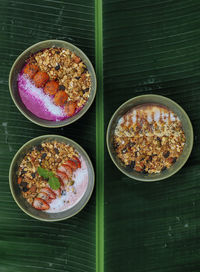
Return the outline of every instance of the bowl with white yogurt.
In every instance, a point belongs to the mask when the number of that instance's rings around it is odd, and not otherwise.
[[[15,104],[22,114],[31,121],[38,125],[51,128],[66,126],[76,121],[84,115],[91,105],[95,97],[96,91],[96,75],[92,64],[84,52],[72,44],[65,41],[57,40],[46,40],[33,45],[26,49],[15,61],[10,71],[9,80],[9,87],[11,96]]]
[[[94,187],[94,170],[90,159],[86,152],[75,142],[65,137],[56,135],[43,135],[29,141],[20,148],[12,160],[9,172],[9,184],[12,195],[17,204],[25,213],[34,218],[44,221],[57,221],[66,219],[76,214],[86,205],[90,198]]]
[[[193,146],[193,129],[189,118],[185,111],[174,101],[164,96],[150,94],[135,97],[129,100],[120,106],[113,115],[109,123],[107,131],[107,146],[111,159],[120,171],[129,177],[137,180],[149,182],[165,179],[171,176],[181,169],[189,157]]]

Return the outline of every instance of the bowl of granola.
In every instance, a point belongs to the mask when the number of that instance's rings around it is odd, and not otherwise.
[[[86,152],[75,142],[65,137],[56,135],[44,135],[31,140],[22,146],[18,151],[12,160],[9,172],[9,184],[12,195],[18,206],[28,215],[36,219],[49,222],[63,220],[75,215],[86,205],[90,198],[94,187],[94,172],[92,164]]]
[[[176,103],[172,100],[163,96],[150,94],[135,97],[129,100],[120,106],[113,115],[109,123],[107,131],[107,146],[111,159],[120,171],[129,177],[137,180],[149,182],[165,179],[171,176],[181,169],[189,157],[193,146],[193,129],[189,118],[185,111]]]
[[[9,80],[9,87],[11,96],[15,104],[22,114],[31,121],[41,126],[48,127],[60,127],[71,124],[85,114],[91,105],[95,97],[96,91],[96,77],[94,69],[88,57],[78,48],[72,44],[65,41],[57,40],[46,40],[33,45],[24,51],[15,61],[10,71]]]

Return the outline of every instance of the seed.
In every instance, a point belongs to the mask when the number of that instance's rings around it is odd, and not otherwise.
[[[124,149],[122,149],[121,153],[124,154],[128,151],[127,150],[125,147]]]
[[[164,158],[168,158],[170,154],[170,152],[168,151],[163,153]]]
[[[131,162],[128,166],[127,164],[127,168],[133,169],[135,166],[135,161],[131,161]]]
[[[36,173],[31,173],[31,175],[34,179],[36,175]]]
[[[25,192],[26,192],[30,189],[27,188],[28,183],[27,185],[27,182],[21,182],[20,186],[22,187],[22,191]]]
[[[65,86],[64,85],[60,85],[59,88],[59,90],[65,90]]]
[[[22,168],[21,175],[22,175],[26,173],[28,171],[26,171],[23,169]]]
[[[75,77],[75,79],[79,80],[81,78],[79,77]]]
[[[43,149],[42,145],[37,145],[36,148],[37,151],[42,151],[44,148]]]
[[[59,70],[60,69],[60,65],[58,64],[55,68],[55,70]]]
[[[129,148],[133,147],[136,143],[134,142],[129,142],[127,145],[128,149]]]
[[[69,186],[72,186],[74,183],[74,181],[72,180],[70,181],[69,182]]]
[[[177,159],[175,156],[173,159],[173,163],[175,163]]]
[[[42,160],[46,158],[47,154],[48,153],[43,153],[41,157]]]
[[[162,167],[161,171],[164,171],[168,168],[165,166],[163,167]]]
[[[58,154],[59,154],[59,150],[56,148],[54,148],[55,153]]]
[[[87,88],[81,91],[83,91],[83,95],[84,94],[89,91],[89,88]]]

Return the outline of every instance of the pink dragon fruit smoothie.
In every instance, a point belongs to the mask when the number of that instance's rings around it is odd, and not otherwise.
[[[78,113],[85,105],[89,97],[91,89],[91,77],[86,66],[81,59],[68,49],[62,48],[56,48],[54,47],[45,49],[36,53],[26,60],[26,64],[22,69],[17,78],[19,95],[23,103],[27,109],[39,118],[51,121],[60,121],[71,117]]]
[[[19,76],[18,74],[18,88],[20,96],[22,101],[26,107],[28,109],[35,115],[40,118],[47,120],[57,121],[66,119],[67,118],[63,108],[61,107],[56,106],[53,102],[53,98],[51,96],[47,95],[43,92],[42,88],[37,88],[24,74],[20,74]]]

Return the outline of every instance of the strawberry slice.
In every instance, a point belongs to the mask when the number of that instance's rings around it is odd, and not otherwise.
[[[49,188],[47,187],[42,188],[40,191],[41,192],[39,193],[44,192],[48,194],[50,199],[55,199],[56,198],[56,194]]]
[[[33,205],[34,208],[38,210],[48,210],[50,207],[48,203],[44,200],[40,198],[35,198],[32,205]]]
[[[66,174],[65,169],[61,169],[65,171],[61,171],[59,166],[59,169],[56,170],[57,175],[63,180],[64,179],[69,179],[68,175]],[[64,167],[63,166],[63,168],[64,168]]]
[[[73,155],[73,159],[77,164],[77,168],[81,168],[81,162],[78,157],[74,156]]]
[[[57,190],[53,190],[53,191],[56,195],[58,197],[62,196],[61,195],[61,189],[60,188]]]
[[[64,164],[61,165],[65,167],[68,166],[72,168],[72,170],[76,171],[75,170],[79,167],[78,166],[76,162],[71,160],[67,160]]]
[[[65,169],[65,171],[68,177],[71,178],[73,173],[73,171],[71,167],[65,164],[64,166],[64,164],[62,165]]]
[[[40,198],[44,200],[48,203],[51,203],[52,199],[50,198],[49,194],[48,194],[45,192],[40,192],[37,196],[37,198]]]
[[[56,195],[56,197],[60,197],[61,195],[61,189],[59,188],[56,190],[55,190],[51,188],[50,187],[48,184],[47,185]],[[60,184],[61,184],[60,179],[60,177],[56,177],[59,179]],[[62,183],[64,187],[64,183],[62,181]],[[61,186],[62,188],[62,185]]]
[[[65,185],[67,185],[69,178],[67,174],[66,173],[65,168],[61,166],[60,168],[59,166],[59,169],[56,170],[57,174],[57,175],[59,178],[59,180],[62,188],[63,186],[63,189]],[[59,170],[60,169],[64,170],[63,171]]]
[[[57,176],[59,180],[61,187],[64,187],[64,183],[61,177],[59,176]]]

